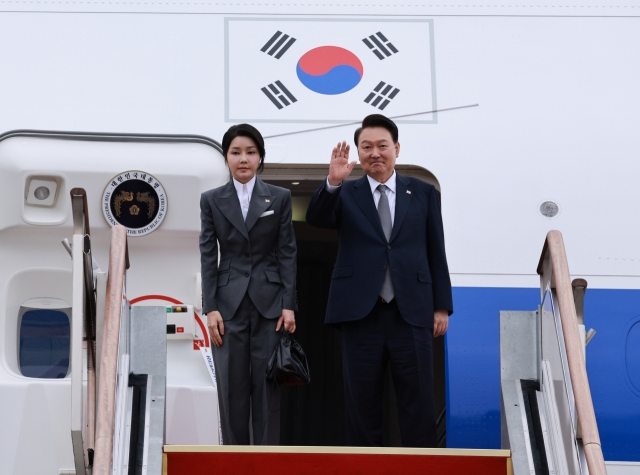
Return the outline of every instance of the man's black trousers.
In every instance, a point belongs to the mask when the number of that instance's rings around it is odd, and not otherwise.
[[[347,432],[349,446],[383,446],[383,389],[386,366],[389,364],[397,398],[399,422],[402,443],[404,447],[436,447],[437,439],[433,378],[433,329],[410,325],[401,316],[395,301],[385,303],[379,300],[369,315],[360,320],[342,324],[342,343]]]

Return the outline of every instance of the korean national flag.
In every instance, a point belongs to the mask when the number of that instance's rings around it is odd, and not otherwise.
[[[354,20],[330,19],[226,18],[225,23],[225,70],[226,74],[225,115],[226,122],[315,123],[355,122],[372,113],[380,113],[393,117],[436,110],[433,28],[433,20]],[[398,122],[435,123],[435,114],[424,114]]]

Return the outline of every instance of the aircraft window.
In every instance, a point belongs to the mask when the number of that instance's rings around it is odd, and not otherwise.
[[[60,310],[38,309],[33,309],[25,312],[22,316],[19,334],[19,364],[22,375],[35,378],[63,378],[67,375],[69,367],[70,345],[70,320],[68,314]]]

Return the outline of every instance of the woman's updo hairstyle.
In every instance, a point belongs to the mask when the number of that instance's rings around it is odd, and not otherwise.
[[[263,137],[257,129],[251,125],[246,123],[244,124],[239,124],[231,126],[224,135],[222,141],[222,153],[226,162],[228,152],[232,141],[239,136],[249,137],[255,144],[258,150],[260,157],[260,164],[257,170],[257,174],[263,172],[264,166],[265,150]]]

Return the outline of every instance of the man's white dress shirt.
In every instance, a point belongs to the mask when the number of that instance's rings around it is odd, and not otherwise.
[[[381,183],[374,179],[371,176],[367,175],[367,177],[372,193],[376,210],[380,199],[380,191],[376,188],[381,184],[383,184],[387,186],[386,194],[388,199],[390,209],[392,226],[394,223],[395,215],[396,193],[396,174],[394,169],[393,175],[385,183]],[[327,177],[326,187],[327,191],[332,193],[342,185],[334,186],[330,185]]]

